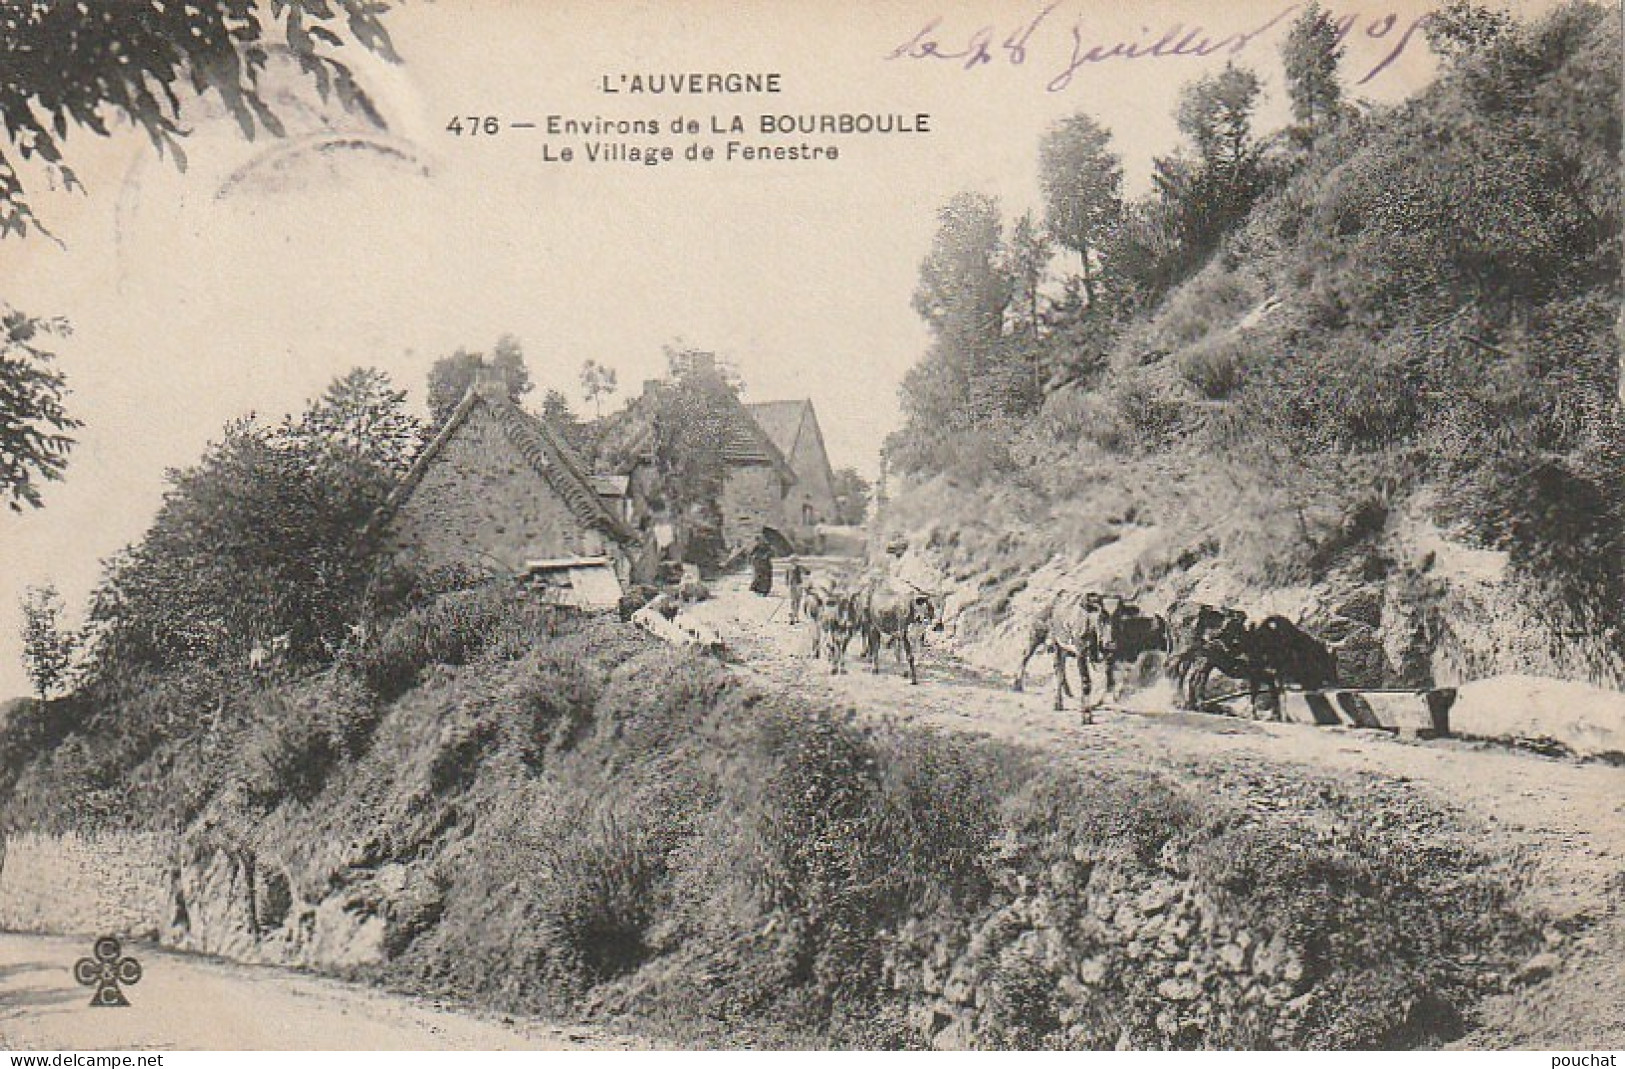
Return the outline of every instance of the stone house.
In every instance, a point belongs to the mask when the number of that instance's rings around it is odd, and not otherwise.
[[[784,455],[754,419],[744,405],[740,404],[723,456],[728,468],[720,499],[725,541],[732,548],[747,547],[754,543],[765,525],[789,535],[796,522],[790,508],[789,499],[796,482],[795,472]]]
[[[719,501],[723,527],[720,535],[729,550],[748,548],[766,526],[792,537],[798,532],[797,515],[788,502],[798,477],[783,453],[743,404],[734,399],[730,406],[730,419],[721,453],[727,469]],[[632,430],[623,451],[626,459],[612,477],[598,476],[600,492],[606,502],[624,502],[633,527],[648,531],[668,526],[676,531],[669,555],[682,558],[689,522],[664,511],[652,453],[654,438],[653,413],[662,384],[652,380],[645,383],[643,395],[632,402],[623,418]]]
[[[424,570],[456,568],[509,576],[524,575],[533,561],[606,560],[624,580],[637,547],[631,528],[605,505],[586,470],[564,439],[543,420],[524,411],[511,398],[500,370],[481,367],[467,393],[374,518],[371,527],[383,549]]]
[[[810,399],[750,403],[745,406],[750,415],[787,461],[796,480],[785,502],[786,517],[792,526],[809,530],[818,524],[836,522],[838,509],[834,487],[834,478],[813,404]]]

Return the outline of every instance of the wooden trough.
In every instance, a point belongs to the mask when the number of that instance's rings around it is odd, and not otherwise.
[[[1286,722],[1325,726],[1341,726],[1392,731],[1428,738],[1450,735],[1449,714],[1457,694],[1455,688],[1407,689],[1332,689],[1317,691],[1282,690],[1278,720]],[[1211,699],[1207,704],[1228,715],[1252,716],[1252,692],[1244,692]],[[1261,709],[1256,716],[1262,718],[1268,715]]]

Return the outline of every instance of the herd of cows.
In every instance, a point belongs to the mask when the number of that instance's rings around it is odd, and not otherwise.
[[[900,666],[905,665],[910,683],[918,683],[915,651],[922,648],[927,630],[943,630],[945,598],[887,577],[871,577],[854,585],[844,585],[827,578],[808,585],[800,605],[814,632],[812,654],[815,658],[828,657],[832,673],[844,673],[846,652],[854,637],[862,640],[860,658],[869,660],[872,671],[878,673],[881,647],[890,644]]]
[[[1029,662],[1042,649],[1053,657],[1055,685],[1054,709],[1061,711],[1072,694],[1067,663],[1075,661],[1081,686],[1079,702],[1085,724],[1091,722],[1092,664],[1100,665],[1106,695],[1115,690],[1118,665],[1136,665],[1144,659],[1159,662],[1177,689],[1182,707],[1203,708],[1214,672],[1245,683],[1257,709],[1277,710],[1282,686],[1319,690],[1337,686],[1336,658],[1331,648],[1282,615],[1270,615],[1252,622],[1242,610],[1194,602],[1175,604],[1166,615],[1146,612],[1126,598],[1090,592],[1056,594],[1031,622],[1013,688],[1022,691]],[[844,672],[847,648],[855,638],[861,641],[861,654],[878,673],[882,646],[892,646],[900,666],[905,664],[910,682],[917,683],[916,655],[928,631],[944,629],[945,597],[885,578],[872,578],[846,588],[830,582],[807,589],[804,608],[814,631],[812,656],[829,660],[831,673]]]
[[[1090,662],[1101,663],[1106,693],[1113,691],[1115,666],[1136,663],[1149,655],[1160,659],[1169,678],[1175,682],[1181,706],[1195,710],[1205,706],[1208,685],[1214,672],[1245,682],[1256,709],[1278,710],[1281,687],[1292,685],[1311,691],[1337,686],[1336,660],[1331,648],[1282,615],[1270,615],[1255,623],[1241,610],[1195,602],[1176,603],[1166,615],[1147,613],[1127,599],[1090,592],[1078,594],[1059,592],[1030,625],[1025,652],[1017,673],[1014,689],[1021,690],[1028,662],[1043,647],[1055,658],[1055,710],[1061,710],[1070,691],[1066,668],[1069,657],[1077,661],[1085,723],[1089,722]]]
[[[1177,602],[1164,614],[1147,612],[1127,598],[1093,592],[1062,592],[1055,594],[1029,623],[1023,655],[1015,673],[1014,690],[1023,690],[1029,661],[1043,649],[1054,659],[1054,709],[1064,711],[1067,698],[1077,696],[1084,723],[1092,722],[1093,666],[1098,665],[1103,681],[1102,698],[1114,693],[1121,666],[1138,666],[1141,676],[1161,670],[1174,685],[1182,708],[1209,708],[1209,686],[1215,672],[1244,685],[1256,712],[1277,713],[1283,686],[1317,692],[1338,686],[1335,650],[1281,614],[1254,620],[1241,610],[1196,602]],[[809,656],[828,663],[830,674],[845,673],[849,648],[858,641],[860,658],[879,674],[883,649],[889,647],[911,683],[919,683],[917,660],[928,633],[946,629],[947,597],[885,574],[842,577],[825,572],[791,595],[790,624],[803,617],[813,633]],[[642,587],[623,597],[620,616],[671,642],[723,651],[721,636],[682,610],[709,595],[695,578],[691,591],[685,585],[666,593]],[[1082,691],[1073,693],[1068,662],[1074,662]]]

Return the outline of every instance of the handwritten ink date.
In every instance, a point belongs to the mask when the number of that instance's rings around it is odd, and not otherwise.
[[[944,36],[938,32],[944,19],[940,16],[933,18],[911,38],[892,51],[886,58],[931,59],[962,62],[964,69],[972,69],[980,65],[994,62],[996,52],[1015,66],[1026,62],[1028,43],[1039,28],[1061,3],[1056,0],[1018,28],[1008,33],[1000,41],[997,29],[990,25],[979,28],[960,46],[944,46]]]
[[[1306,5],[1301,2],[1289,4],[1265,20],[1245,28],[1175,22],[1154,28],[1144,26],[1140,35],[1113,41],[1095,35],[1085,15],[1078,15],[1068,28],[1062,0],[1055,0],[1008,29],[986,24],[968,32],[946,28],[944,16],[933,17],[911,36],[889,52],[885,58],[948,62],[968,71],[1001,61],[1017,67],[1044,51],[1055,64],[1045,88],[1052,93],[1069,89],[1077,73],[1088,66],[1114,60],[1126,61],[1241,53],[1257,39],[1281,28]],[[1356,82],[1365,85],[1394,64],[1429,18],[1424,14],[1405,23],[1397,13],[1371,15],[1330,11],[1341,45],[1363,21],[1363,38],[1388,49]]]

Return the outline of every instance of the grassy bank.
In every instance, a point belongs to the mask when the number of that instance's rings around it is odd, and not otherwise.
[[[95,711],[59,704],[8,731],[8,825],[155,826],[184,831],[191,848],[179,878],[190,894],[244,894],[254,941],[291,959],[409,989],[515,1011],[618,1018],[688,1043],[1042,1047],[1388,1047],[1438,1044],[1472,1027],[1475,1004],[1528,955],[1537,918],[1519,917],[1508,898],[1512,873],[1470,847],[1470,831],[1392,783],[1350,795],[1312,778],[1281,775],[1264,810],[1232,790],[1193,792],[1152,769],[1080,767],[1074,760],[969,739],[873,725],[754,690],[713,661],[652,645],[635,629],[543,610],[497,589],[450,596],[403,616],[364,653],[327,674],[258,687],[222,679],[166,679]],[[227,858],[247,882],[207,879]]]

